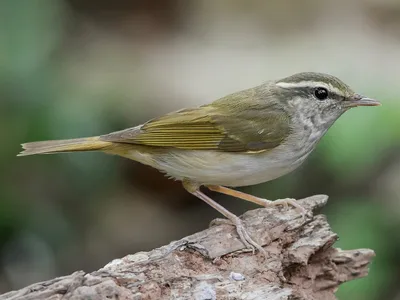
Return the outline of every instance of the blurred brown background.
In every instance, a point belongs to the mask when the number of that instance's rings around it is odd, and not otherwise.
[[[96,153],[84,153],[16,158],[21,142],[97,135],[133,126],[172,110],[203,104],[232,92],[302,71],[320,71],[338,76],[360,93],[380,99],[384,105],[378,108],[360,108],[347,113],[336,123],[304,166],[281,179],[243,190],[265,198],[302,197],[318,193],[329,194],[329,205],[322,210],[340,237],[337,247],[347,248],[373,248],[377,253],[368,278],[345,284],[339,291],[339,299],[400,299],[400,100],[400,2],[393,0],[324,1],[312,0],[272,1],[206,0],[100,1],[78,0],[0,0],[0,293],[78,270],[93,271],[111,260],[141,250],[147,250],[205,228],[218,214],[204,203],[188,195],[178,183],[167,179],[157,171],[128,160]],[[238,214],[255,207],[243,201],[214,195],[225,207]]]

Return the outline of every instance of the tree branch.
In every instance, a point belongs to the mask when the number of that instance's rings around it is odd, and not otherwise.
[[[13,291],[0,296],[0,300],[61,299],[133,299],[137,300],[164,299],[194,299],[198,300],[215,299],[322,299],[336,299],[334,294],[341,283],[366,276],[368,272],[368,265],[374,256],[374,252],[368,249],[344,250],[331,248],[338,236],[331,229],[324,215],[313,215],[313,210],[326,204],[328,196],[318,195],[297,201],[309,211],[304,221],[294,209],[287,210],[276,207],[256,209],[245,213],[242,217],[251,236],[263,246],[267,253],[267,257],[245,251],[233,227],[229,225],[215,226],[148,252],[141,252],[112,261],[100,270],[90,273],[79,271],[70,275],[35,284],[17,291]]]

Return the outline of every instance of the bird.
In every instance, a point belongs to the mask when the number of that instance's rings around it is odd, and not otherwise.
[[[235,190],[236,187],[248,186],[270,181],[287,174],[299,167],[315,148],[327,131],[342,114],[355,107],[381,105],[378,101],[354,92],[349,86],[335,76],[313,72],[302,72],[277,80],[271,80],[254,87],[233,93],[207,104],[198,107],[181,109],[150,120],[144,124],[98,136],[82,138],[22,143],[23,151],[17,156],[83,151],[98,151],[127,158],[155,168],[172,178],[181,181],[183,186],[188,192],[207,203],[228,219],[236,228],[237,233],[246,248],[263,252],[263,248],[251,237],[241,219],[201,191],[202,185],[212,191],[239,198],[266,207],[275,205],[292,206],[304,217],[306,210],[293,199],[268,200]]]

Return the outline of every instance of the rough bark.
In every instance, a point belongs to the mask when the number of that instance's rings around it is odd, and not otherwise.
[[[79,271],[67,276],[57,278],[4,294],[0,298],[9,300],[24,299],[136,299],[194,299],[198,300],[215,299],[244,299],[248,300],[263,299],[336,299],[334,294],[341,283],[366,276],[368,272],[368,265],[374,256],[374,252],[368,249],[344,250],[331,247],[337,239],[323,215],[313,215],[313,210],[324,205],[329,197],[322,195],[317,195],[297,201],[309,211],[306,218],[302,218],[296,210],[274,207],[257,209],[247,212],[242,216],[249,232],[256,241],[263,245],[268,257],[246,251],[232,226],[228,225],[215,226],[148,252],[141,252],[112,261],[100,270],[90,273]]]

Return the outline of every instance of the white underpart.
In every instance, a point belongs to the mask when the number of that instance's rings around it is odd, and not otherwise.
[[[343,92],[329,83],[324,82],[308,81],[302,81],[300,82],[277,82],[276,85],[282,88],[302,88],[307,87],[312,88],[323,87],[334,93],[338,95],[343,95]]]

